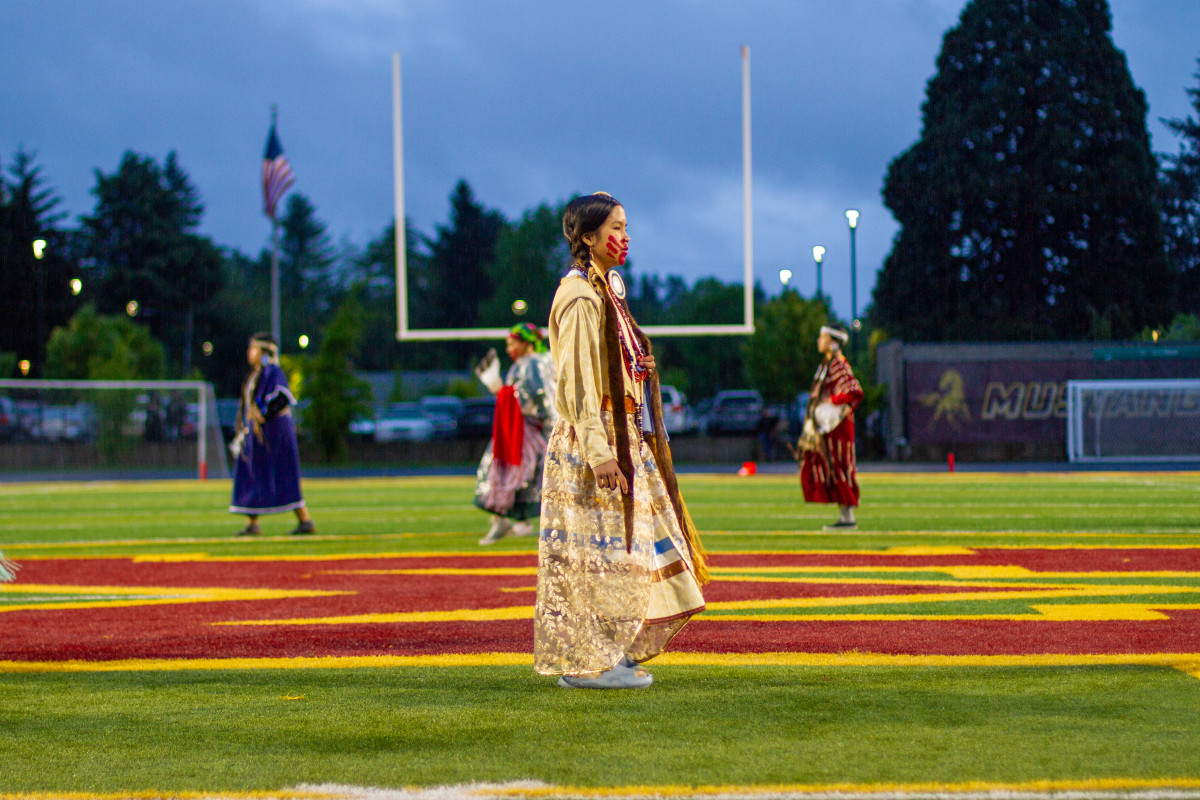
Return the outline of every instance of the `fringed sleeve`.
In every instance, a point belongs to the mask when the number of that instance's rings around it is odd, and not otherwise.
[[[572,299],[560,312],[556,327],[557,331],[556,351],[557,391],[556,406],[563,418],[575,429],[576,435],[582,444],[588,465],[593,468],[614,458],[601,417],[600,358],[601,315],[598,303],[586,297]]]

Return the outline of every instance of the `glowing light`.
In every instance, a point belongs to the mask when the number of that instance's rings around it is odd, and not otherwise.
[[[826,250],[823,246],[817,245],[812,248],[812,250],[814,259],[817,263],[821,263]]]
[[[82,290],[82,282],[79,278],[74,278],[70,280],[69,284],[72,294],[76,296],[80,294]]]
[[[139,303],[135,300],[130,300],[125,307],[126,312],[130,317],[134,317],[137,315],[139,308]]]
[[[300,336],[298,340],[299,345],[302,349],[306,349],[309,346],[310,340],[307,334]]]
[[[779,277],[781,284],[785,287],[787,286],[793,274],[791,270],[786,268],[779,271]]]
[[[1159,331],[1157,330],[1153,330],[1152,333],[1152,341],[1157,342],[1159,338]]]
[[[853,329],[858,332],[862,327],[862,323],[860,319],[855,319],[852,324]]]
[[[37,239],[32,242],[32,247],[35,258],[39,260],[43,258],[45,249],[47,245],[46,239]]]
[[[513,302],[512,306],[512,310],[515,315],[519,316],[523,315],[527,312],[528,308],[526,301],[519,299]]]
[[[859,211],[854,209],[849,209],[845,211],[845,215],[848,221],[850,229],[856,228],[858,218],[860,215]]]
[[[18,363],[18,367],[20,371],[23,376],[27,376],[31,368],[31,364],[29,360],[22,359]]]
[[[202,343],[201,348],[202,351],[205,356],[211,356],[214,351],[214,347],[211,341],[206,341]]]

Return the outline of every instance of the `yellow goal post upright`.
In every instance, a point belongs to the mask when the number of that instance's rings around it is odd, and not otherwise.
[[[225,445],[212,384],[204,381],[152,380],[68,380],[0,379],[0,467],[7,470],[44,470],[49,472],[119,466],[150,470],[175,469],[194,463],[198,480],[230,478]],[[178,401],[182,404],[172,412],[170,406]]]
[[[509,331],[505,328],[416,329],[409,328],[407,287],[402,97],[400,52],[393,54],[393,121],[397,318],[397,341],[493,340],[503,339]],[[642,327],[647,334],[664,336],[749,335],[754,334],[751,136],[750,109],[750,57],[748,45],[741,48],[742,70],[742,123],[743,221],[744,242],[743,251],[743,322],[739,324],[707,325],[651,325]]]

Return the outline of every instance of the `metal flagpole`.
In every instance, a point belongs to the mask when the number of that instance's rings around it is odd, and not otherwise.
[[[272,247],[271,270],[271,329],[272,335],[277,343],[281,343],[280,301],[279,282],[279,250],[278,233],[279,227],[277,219],[272,216]]]
[[[753,288],[753,256],[751,135],[750,62],[749,47],[744,45],[742,49],[742,127],[743,149],[743,217],[744,239],[744,318],[746,328],[752,333],[754,329]]]

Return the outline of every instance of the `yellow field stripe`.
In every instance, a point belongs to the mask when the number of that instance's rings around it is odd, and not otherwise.
[[[557,786],[532,787],[524,786],[485,788],[463,794],[478,798],[623,798],[726,798],[730,800],[757,798],[801,798],[807,795],[850,798],[869,797],[885,800],[896,798],[948,795],[977,796],[984,795],[993,800],[1021,797],[1039,798],[1068,792],[1113,797],[1156,790],[1183,791],[1200,788],[1200,778],[1101,778],[1066,780],[1045,779],[1012,783],[987,781],[896,783],[764,784],[734,785],[639,785],[607,787]]]
[[[822,608],[844,606],[973,602],[1007,600],[1063,599],[1081,597],[1110,597],[1155,594],[1200,594],[1200,586],[1114,585],[1079,585],[1036,588],[1018,591],[1004,591],[835,596],[780,598],[768,598],[732,601],[708,602],[708,610],[738,610],[776,608]]]
[[[497,784],[479,783],[384,789],[330,784],[273,790],[235,791],[142,790],[117,793],[61,792],[0,793],[0,800],[348,800],[456,798],[475,800],[511,800],[515,798],[561,798],[638,800],[642,798],[756,800],[767,798],[801,799],[809,797],[886,800],[951,796],[992,800],[1039,800],[1067,795],[1082,798],[1143,798],[1156,796],[1156,791],[1173,798],[1200,797],[1200,777],[1164,777],[1150,778],[1111,778],[1040,779],[1018,782],[988,781],[927,782],[909,783],[885,782],[868,783],[697,785],[558,786],[537,781],[515,781]]]
[[[651,664],[674,667],[724,666],[731,667],[810,667],[833,668],[873,667],[988,668],[1030,668],[1137,666],[1172,668],[1200,678],[1200,653],[1046,654],[976,655],[922,655],[855,652],[833,653],[772,652],[754,653],[668,652],[654,660]],[[194,670],[321,669],[532,666],[533,661],[531,653],[494,652],[465,654],[346,656],[263,658],[132,659],[105,661],[0,661],[0,673],[49,673]]]
[[[355,593],[347,591],[298,590],[252,588],[214,587],[98,586],[43,584],[0,583],[0,595],[77,595],[82,599],[41,602],[19,602],[12,604],[0,603],[0,613],[17,611],[104,608],[228,601],[267,600],[345,595]]]
[[[536,566],[523,567],[462,568],[416,568],[341,570],[322,570],[320,574],[375,575],[431,575],[454,576],[536,576],[538,571]]]
[[[438,622],[483,622],[503,620],[521,620],[534,618],[534,606],[516,606],[510,607],[432,611],[381,613],[311,618],[273,619],[213,622],[209,624],[222,626],[328,625],[417,623]]]
[[[1017,565],[981,565],[959,564],[955,565],[924,565],[916,566],[894,565],[804,565],[750,566],[745,567],[729,566],[710,567],[710,571],[715,575],[765,574],[769,575],[878,574],[908,573],[918,575],[924,573],[945,574],[961,580],[1053,578],[1064,579],[1099,578],[1200,578],[1200,571],[1163,570],[1139,571],[1038,571]]]
[[[1031,606],[1030,611],[1023,613],[967,614],[871,614],[867,613],[790,615],[786,614],[733,614],[699,618],[708,622],[739,621],[782,622],[899,622],[922,621],[946,622],[973,621],[1088,622],[1143,621],[1163,621],[1171,618],[1163,610],[1200,610],[1200,604],[1154,604],[1098,603],[1094,604],[1056,604]]]

